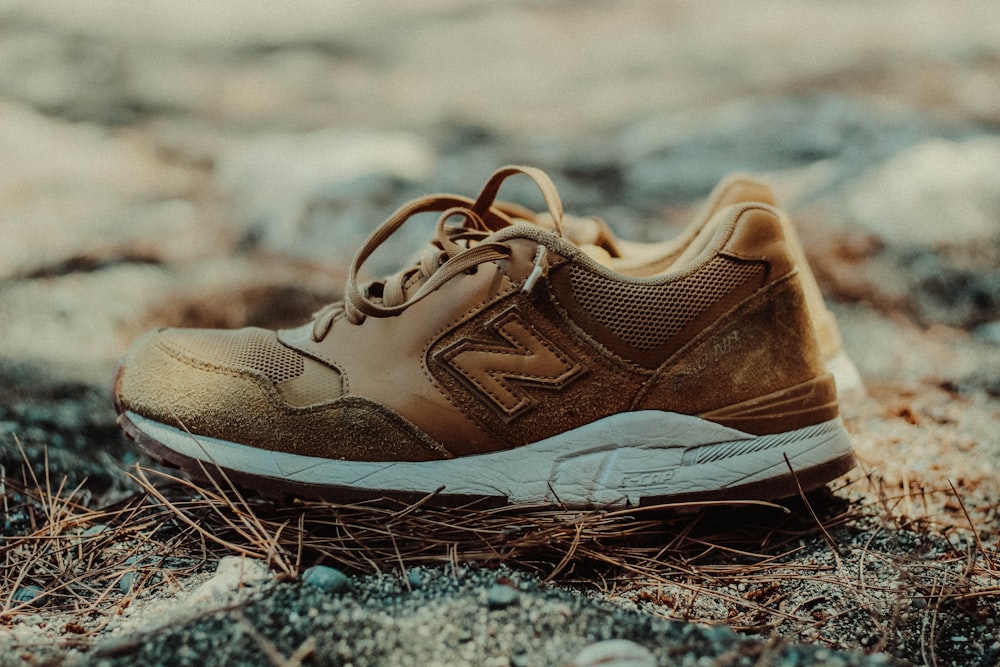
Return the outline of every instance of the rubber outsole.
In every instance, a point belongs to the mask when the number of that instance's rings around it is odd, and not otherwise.
[[[193,436],[182,430],[123,411],[118,420],[126,435],[143,447],[156,460],[179,468],[205,480],[227,480],[274,498],[299,497],[345,502],[384,498],[410,502],[432,495],[435,504],[496,506],[512,503],[611,508],[682,503],[776,500],[812,490],[849,471],[855,464],[848,437],[839,419],[784,434],[753,436],[687,415],[653,412],[620,414],[554,438],[504,452],[434,462],[373,462],[336,461],[268,451],[216,439]]]

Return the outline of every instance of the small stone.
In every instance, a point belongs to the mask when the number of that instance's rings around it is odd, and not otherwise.
[[[592,644],[583,649],[576,657],[572,663],[572,667],[636,667],[655,667],[656,661],[654,656],[648,649],[630,640],[618,639],[611,639]]]
[[[407,578],[409,585],[412,589],[418,589],[422,587],[423,583],[423,573],[421,569],[417,567],[414,567],[409,570],[407,574]]]
[[[226,598],[236,592],[259,587],[269,580],[269,574],[266,565],[257,560],[240,556],[226,556],[220,560],[216,567],[216,573],[191,592],[188,599],[194,603],[208,602]]]
[[[127,594],[132,591],[133,586],[136,584],[138,572],[134,569],[130,569],[129,571],[125,572],[119,580],[119,587],[122,592]],[[143,560],[137,555],[131,555],[124,560],[124,565],[133,568],[140,566]]]
[[[321,565],[309,567],[303,574],[302,582],[328,593],[338,593],[343,591],[348,588],[350,582],[348,577],[342,572],[332,567]]]
[[[130,571],[123,574],[119,581],[119,587],[122,592],[127,594],[131,591],[135,581],[136,571]]]
[[[16,590],[13,596],[13,601],[20,603],[41,603],[44,591],[41,587],[34,585],[27,585],[21,587]]]
[[[96,524],[89,527],[81,533],[81,537],[86,538],[90,538],[99,535],[104,532],[108,527],[104,524]]]
[[[495,584],[487,591],[487,604],[490,609],[501,609],[509,606],[517,602],[520,593],[514,588],[508,585],[502,584]]]
[[[515,653],[510,656],[509,661],[510,667],[529,667],[532,663],[528,654],[524,653]]]

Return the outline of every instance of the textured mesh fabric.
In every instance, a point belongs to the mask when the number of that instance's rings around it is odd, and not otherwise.
[[[187,330],[179,329],[165,332],[165,342],[190,357],[223,367],[253,371],[264,375],[276,384],[299,377],[305,370],[304,360],[299,354],[284,346],[278,341],[274,332],[261,329],[246,329],[231,331],[203,330]]]
[[[581,307],[613,333],[632,347],[642,350],[656,349],[667,341],[701,313],[733,289],[755,275],[759,276],[765,270],[761,264],[739,262],[723,257],[716,257],[702,269],[691,275],[662,284],[640,284],[620,281],[609,278],[578,265],[572,267],[571,280],[574,296]]]
[[[342,379],[338,372],[314,360],[304,358],[305,370],[301,375],[279,385],[278,389],[283,399],[289,404],[296,407],[305,407],[328,402],[341,396],[343,388]]]

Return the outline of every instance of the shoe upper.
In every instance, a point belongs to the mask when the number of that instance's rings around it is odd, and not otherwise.
[[[659,274],[636,277],[610,269],[562,237],[562,208],[554,188],[544,173],[528,168],[507,168],[495,174],[475,201],[453,196],[428,197],[403,207],[372,235],[352,264],[343,302],[330,305],[303,327],[276,332],[253,328],[234,331],[163,329],[144,335],[128,351],[116,388],[118,408],[201,435],[263,448],[321,457],[372,461],[440,459],[510,449],[628,410],[660,410],[695,415],[755,434],[778,433],[832,419],[838,412],[832,379],[825,371],[800,280],[779,214],[765,203],[739,203],[713,212],[709,236],[697,255]],[[418,263],[391,277],[361,285],[357,277],[366,258],[412,215],[438,212],[439,223],[430,249]],[[548,205],[549,227],[525,221],[494,201],[502,181],[521,172],[536,181]]]

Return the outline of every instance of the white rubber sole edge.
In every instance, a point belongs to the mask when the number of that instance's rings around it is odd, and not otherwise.
[[[839,419],[784,433],[757,437],[692,416],[656,411],[642,411],[616,414],[551,438],[502,452],[427,462],[364,462],[326,459],[270,451],[213,438],[197,436],[128,411],[127,417],[137,428],[162,445],[186,457],[234,471],[314,485],[327,485],[379,491],[431,493],[440,490],[445,493],[504,497],[513,503],[554,503],[614,507],[638,504],[643,497],[668,496],[708,492],[789,475],[789,463],[797,473],[850,454],[850,438]]]

